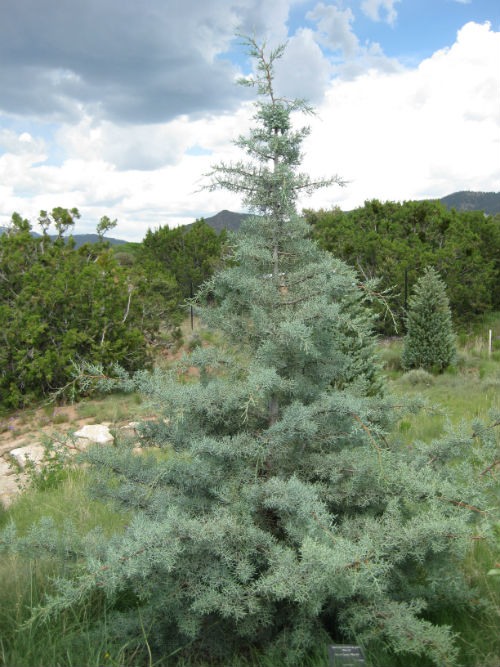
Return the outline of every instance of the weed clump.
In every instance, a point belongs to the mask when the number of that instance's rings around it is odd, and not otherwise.
[[[435,378],[432,374],[421,368],[408,371],[401,376],[400,382],[403,384],[407,384],[411,386],[421,385],[430,386],[435,383]]]

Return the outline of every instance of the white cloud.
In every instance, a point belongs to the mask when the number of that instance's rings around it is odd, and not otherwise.
[[[37,156],[37,162],[46,159],[46,154],[47,148],[46,143],[42,138],[35,139],[27,132],[18,133],[12,130],[6,129],[0,129],[0,151],[4,151],[14,155],[28,154]]]
[[[316,41],[322,46],[335,53],[340,50],[342,54],[342,60],[334,54],[332,59],[335,63],[331,71],[345,80],[353,79],[371,69],[387,72],[401,71],[403,68],[397,59],[386,57],[379,43],[367,41],[364,45],[360,45],[359,41],[353,30],[354,15],[350,9],[341,10],[335,5],[326,6],[322,3],[318,3],[313,10],[307,13],[306,18],[317,23],[317,31],[313,34]],[[315,71],[312,67],[310,71]]]
[[[101,159],[113,165],[119,170],[153,170],[164,166],[177,164],[188,146],[189,136],[187,130],[189,124],[181,117],[169,123],[160,124],[123,126],[106,121],[99,121],[87,116],[76,125],[63,125],[56,135],[58,143],[68,154],[91,160]]]
[[[500,60],[500,34],[487,25],[469,23],[459,31],[455,45],[437,52],[413,70],[382,71],[375,61],[380,55],[375,46],[371,47],[374,64],[370,70],[352,80],[338,77],[329,84],[328,92],[311,123],[313,131],[306,144],[304,170],[315,176],[337,173],[351,181],[346,188],[321,191],[301,205],[313,207],[339,205],[346,210],[363,204],[364,199],[396,200],[442,196],[461,189],[498,190],[500,142],[498,110],[500,103],[497,64]],[[0,145],[6,153],[0,156],[0,225],[6,224],[14,210],[35,221],[40,209],[77,206],[83,215],[76,232],[93,231],[102,214],[118,220],[117,237],[141,240],[149,227],[187,223],[202,215],[209,216],[222,209],[240,210],[240,199],[231,193],[198,191],[212,164],[242,158],[241,152],[230,143],[251,126],[252,107],[245,103],[235,112],[197,118],[179,117],[170,122],[146,126],[123,126],[87,117],[76,125],[64,125],[56,135],[58,146],[66,158],[58,165],[47,163],[47,143],[32,130],[3,130],[0,134]],[[291,42],[289,60],[283,63],[287,78],[296,68],[296,93],[304,94],[298,83],[308,79],[300,68],[314,65],[321,69],[309,83],[312,89],[328,74],[329,63],[323,58],[311,30],[301,30]],[[213,152],[209,155],[188,155],[185,150],[196,145]],[[140,156],[143,170],[132,169],[134,152]]]
[[[306,19],[317,22],[320,42],[333,51],[340,49],[345,58],[351,58],[357,53],[359,46],[359,41],[352,29],[352,24],[354,20],[354,16],[350,8],[343,11],[333,5],[326,6],[322,3],[318,3],[313,10],[307,13]]]
[[[396,58],[391,58],[386,56],[378,43],[373,42],[365,46],[360,47],[358,51],[357,57],[343,62],[335,66],[335,71],[342,80],[353,80],[369,71],[378,71],[382,73],[392,73],[404,71],[404,68]]]
[[[57,134],[58,144],[68,156],[59,166],[45,164],[46,156],[33,150],[15,153],[10,152],[0,156],[0,182],[2,186],[0,201],[0,225],[6,225],[14,210],[35,222],[40,209],[51,209],[55,206],[78,207],[83,217],[77,224],[76,233],[93,232],[102,214],[119,220],[116,235],[122,238],[141,239],[148,228],[166,224],[173,226],[192,222],[197,217],[211,215],[224,208],[240,209],[240,198],[221,192],[197,191],[206,180],[203,176],[214,162],[234,160],[242,156],[231,142],[242,130],[250,125],[253,108],[247,102],[235,114],[214,116],[194,121],[181,117],[170,123],[147,128],[119,127],[107,122],[93,122],[89,117],[76,126],[63,126]],[[144,156],[158,157],[161,163],[140,171],[126,167],[127,158],[135,150],[140,150]],[[215,155],[189,155],[184,152],[193,145],[201,146]],[[4,132],[14,148],[20,143],[15,133]]]
[[[290,98],[298,97],[307,99],[315,104],[321,103],[333,72],[330,62],[324,55],[317,43],[315,33],[307,28],[300,28],[293,37],[288,40],[287,48],[281,61],[277,63],[276,68],[275,88],[283,95]]]
[[[370,18],[375,21],[378,21],[382,20],[380,14],[381,8],[385,13],[385,20],[388,24],[393,25],[397,17],[397,13],[394,7],[395,4],[402,0],[363,0],[361,7],[362,11]]]
[[[314,173],[337,171],[350,182],[345,189],[319,192],[303,205],[313,207],[337,205],[346,210],[361,205],[365,199],[397,200],[443,196],[457,190],[498,190],[500,142],[499,118],[500,92],[497,77],[497,64],[500,60],[500,33],[491,31],[489,24],[481,25],[469,23],[459,31],[456,42],[451,48],[438,51],[416,69],[393,74],[371,71],[353,81],[336,80],[332,85],[325,102],[319,110],[319,120],[313,121],[313,131],[306,147],[306,169]]]

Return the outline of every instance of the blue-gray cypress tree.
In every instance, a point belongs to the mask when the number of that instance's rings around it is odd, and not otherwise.
[[[296,172],[306,130],[292,131],[291,113],[308,109],[303,102],[276,97],[273,85],[273,66],[283,49],[267,54],[253,39],[246,40],[257,63],[257,76],[246,83],[257,86],[256,128],[238,142],[252,160],[213,168],[211,185],[244,193],[246,204],[260,214],[244,224],[227,268],[205,284],[196,301],[206,322],[224,332],[227,347],[198,348],[173,371],[144,372],[129,378],[123,373],[102,382],[102,387],[140,388],[155,404],[162,419],[142,424],[142,442],[174,453],[169,456],[135,455],[125,447],[91,449],[87,454],[97,473],[96,492],[135,514],[124,533],[110,540],[95,534],[84,540],[66,535],[56,539],[47,526],[38,527],[30,538],[16,542],[12,530],[2,538],[20,550],[55,549],[61,539],[68,557],[86,555],[80,577],[59,581],[60,591],[40,613],[54,613],[100,590],[119,604],[108,620],[110,633],[136,648],[147,634],[147,647],[162,664],[194,650],[200,662],[219,660],[226,665],[235,651],[259,650],[273,664],[299,664],[311,649],[333,640],[382,645],[397,653],[424,655],[430,664],[452,664],[457,656],[451,631],[428,622],[422,614],[445,603],[467,605],[470,595],[457,566],[466,551],[473,520],[486,514],[485,500],[463,484],[458,492],[449,460],[470,449],[470,437],[453,436],[429,446],[417,442],[411,449],[389,442],[385,433],[395,401],[379,392],[370,323],[361,301],[365,292],[351,269],[316,246],[295,209],[297,194],[321,186]],[[200,371],[195,382],[186,372],[194,366]]]

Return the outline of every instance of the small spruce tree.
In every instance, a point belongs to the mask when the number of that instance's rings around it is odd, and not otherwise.
[[[407,334],[404,339],[404,345],[402,355],[402,365],[405,370],[419,368],[442,371],[448,366],[454,363],[456,352],[455,337],[453,331],[451,313],[445,285],[433,267],[428,267],[416,284],[413,295],[410,299],[406,319]]]
[[[267,54],[252,38],[246,41],[257,63],[257,76],[244,82],[257,87],[256,128],[238,142],[253,161],[219,166],[212,171],[211,187],[225,187],[244,194],[246,204],[261,215],[245,222],[228,267],[205,284],[195,301],[207,323],[224,331],[228,348],[198,347],[176,370],[102,378],[101,387],[139,388],[155,403],[161,418],[141,424],[142,446],[155,445],[161,454],[136,456],[127,446],[90,448],[86,456],[97,472],[95,494],[112,500],[135,517],[127,521],[127,530],[111,539],[96,533],[82,540],[73,530],[58,539],[49,523],[37,526],[29,537],[17,540],[12,526],[3,536],[3,544],[24,552],[59,551],[69,559],[79,558],[79,577],[59,580],[59,591],[39,613],[56,613],[100,591],[116,606],[107,617],[108,633],[130,646],[138,662],[141,649],[148,663],[166,664],[181,654],[185,663],[194,652],[198,663],[232,663],[231,655],[258,650],[269,664],[301,664],[307,652],[331,641],[381,645],[399,654],[426,655],[426,664],[449,665],[457,658],[450,628],[434,626],[422,615],[447,603],[466,607],[471,596],[457,566],[467,548],[473,518],[487,514],[482,500],[454,482],[449,462],[457,452],[470,450],[470,436],[406,449],[384,437],[395,402],[379,392],[370,323],[355,272],[310,241],[307,226],[295,213],[297,194],[331,182],[313,182],[296,171],[306,130],[292,130],[291,114],[309,110],[302,101],[279,98],[273,89],[273,67],[283,48]],[[193,382],[192,366],[200,372]]]

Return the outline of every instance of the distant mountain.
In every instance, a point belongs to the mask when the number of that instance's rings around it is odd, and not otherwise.
[[[223,210],[215,215],[204,219],[207,224],[214,229],[217,233],[221,232],[223,228],[236,232],[239,228],[243,219],[250,217],[250,214],[235,213],[228,210]],[[95,243],[99,240],[97,234],[74,234],[73,237],[76,243],[77,249],[85,243]],[[127,241],[109,237],[104,237],[104,240],[109,242],[112,245],[125,244]],[[9,228],[0,226],[0,235]],[[41,236],[38,232],[31,231],[32,236],[37,237]],[[185,224],[186,230],[190,228],[195,223]],[[54,235],[49,235],[53,238],[57,237]]]
[[[488,192],[461,191],[449,195],[440,199],[440,202],[449,209],[454,208],[458,211],[474,211],[481,210],[488,215],[494,215],[500,212],[500,193]]]
[[[500,212],[500,193],[488,192],[461,191],[451,194],[438,200],[449,209],[454,208],[458,211],[472,211],[481,210],[488,215],[494,215]],[[214,216],[205,219],[205,222],[218,233],[225,227],[229,230],[234,231],[238,231],[242,220],[250,216],[250,214],[235,213],[227,210],[223,210]]]
[[[75,241],[76,249],[87,243],[93,244],[98,242],[98,238],[99,238],[97,234],[76,234],[72,236]],[[110,237],[105,236],[103,240],[108,242],[112,245],[118,245],[127,243],[127,241]],[[7,227],[0,226],[0,235],[3,233],[8,231]],[[33,231],[32,230],[31,235],[36,238],[40,238],[41,234]],[[51,239],[57,238],[57,235],[49,235]],[[68,237],[63,237],[66,239]]]
[[[454,208],[458,211],[472,211],[481,210],[488,215],[494,215],[500,212],[500,193],[488,192],[460,191],[441,198],[439,201],[449,209]],[[223,228],[233,231],[238,231],[243,220],[252,214],[236,213],[225,209],[214,215],[203,220],[219,234]],[[73,234],[77,249],[85,243],[95,243],[99,240],[97,234]],[[127,243],[127,241],[110,237],[103,238],[112,245],[118,245]],[[7,231],[7,227],[0,226],[0,234]],[[42,236],[36,232],[31,232],[34,237]],[[194,222],[185,226],[188,230]],[[50,238],[56,238],[53,234]]]
[[[98,235],[93,233],[94,234],[79,234],[73,235],[77,249],[81,246],[86,243],[94,244],[98,242]],[[110,237],[103,237],[104,241],[108,242],[112,245],[121,245],[127,243],[127,241]]]
[[[213,216],[208,218],[204,218],[205,223],[215,230],[218,234],[225,228],[231,231],[238,231],[242,221],[246,218],[250,217],[250,214],[235,213],[227,210],[223,210]],[[192,225],[186,225],[188,228]]]

